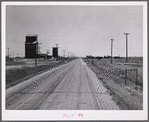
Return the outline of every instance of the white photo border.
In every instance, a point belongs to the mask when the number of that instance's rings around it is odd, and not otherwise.
[[[148,72],[147,70],[148,66],[147,55],[148,57],[147,50],[147,2],[137,2],[139,1],[123,2],[37,2],[33,1],[35,2],[1,2],[1,12],[2,12],[1,16],[2,22],[1,20],[2,29],[1,27],[2,37],[2,87],[2,120],[30,120],[42,120],[46,121],[51,120],[147,120],[148,112],[148,92],[147,94],[148,88],[148,78],[147,76]],[[143,87],[143,110],[92,110],[5,110],[5,74],[6,76],[5,69],[5,63],[6,37],[6,6],[10,6],[13,5],[17,5],[17,6],[21,5],[25,6],[32,5],[38,5],[42,6],[53,5],[58,5],[62,6],[65,5],[72,6],[70,5],[83,6],[124,6],[139,5],[143,6],[143,82],[144,80]],[[70,115],[71,114],[77,115],[79,114],[83,114],[83,117],[76,116],[68,118],[63,117],[64,114]]]

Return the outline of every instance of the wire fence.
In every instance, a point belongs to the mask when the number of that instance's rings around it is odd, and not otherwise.
[[[142,90],[143,86],[143,73],[141,73],[139,72],[137,67],[133,67],[133,68],[128,66],[116,65],[107,63],[101,60],[100,61],[96,59],[84,59],[85,62],[89,64],[95,65],[97,69],[98,68],[101,72],[103,74],[105,75],[103,76],[109,77],[114,76],[118,77],[118,78],[123,80],[123,84],[126,86],[130,86],[136,88],[134,89],[138,89],[139,86]]]

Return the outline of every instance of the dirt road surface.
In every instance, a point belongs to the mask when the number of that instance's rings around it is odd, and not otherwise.
[[[111,96],[108,94],[107,89],[103,87],[102,83],[98,79],[91,69],[84,63],[82,59],[77,59],[67,64],[59,67],[50,71],[44,73],[32,78],[6,90],[6,106],[5,106],[7,110],[61,110],[115,110],[119,109],[118,105],[113,101]]]

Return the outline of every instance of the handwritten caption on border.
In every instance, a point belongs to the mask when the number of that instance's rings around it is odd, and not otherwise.
[[[85,115],[80,113],[78,114],[63,114],[63,117],[67,118],[74,117],[83,117]]]

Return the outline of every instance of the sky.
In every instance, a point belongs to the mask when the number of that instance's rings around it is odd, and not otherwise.
[[[111,39],[114,39],[113,44],[113,56],[126,56],[126,35],[123,34],[129,32],[130,34],[128,37],[128,56],[143,56],[143,6],[68,6],[61,5],[57,6],[55,5],[39,6],[16,6],[10,5],[6,7],[6,54],[8,54],[7,48],[10,47],[9,52],[11,53],[13,52],[15,57],[19,53],[19,56],[25,56],[25,39],[26,35],[31,34],[38,34],[38,42],[43,44],[40,44],[41,50],[42,53],[46,53],[48,49],[52,55],[52,48],[55,44],[59,44],[59,55],[63,57],[63,50],[66,50],[66,55],[68,51],[69,52],[73,52],[75,56],[83,57],[87,55],[100,56],[111,55]]]

